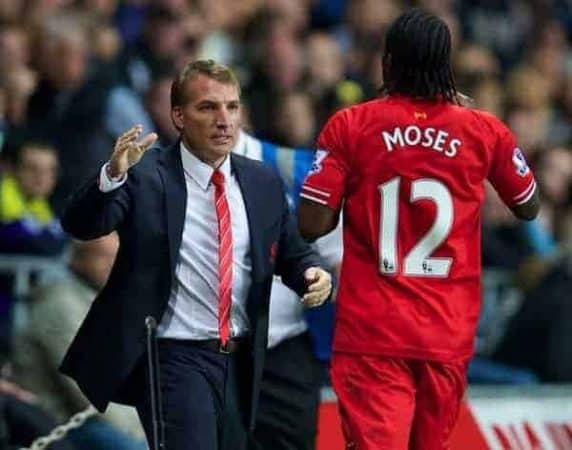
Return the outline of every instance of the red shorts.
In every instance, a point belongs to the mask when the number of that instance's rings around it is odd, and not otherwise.
[[[332,362],[332,383],[338,399],[343,428],[348,450],[449,450],[449,438],[456,421],[466,386],[466,372],[468,362],[445,363],[369,355],[335,353]]]

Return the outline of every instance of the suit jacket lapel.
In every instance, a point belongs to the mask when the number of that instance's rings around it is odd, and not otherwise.
[[[255,281],[263,272],[262,261],[258,249],[257,241],[261,236],[263,220],[262,214],[264,210],[264,203],[263,188],[257,184],[254,176],[249,176],[249,168],[242,159],[231,153],[231,167],[236,177],[241,190],[245,205],[249,228],[252,265],[252,276]]]
[[[178,142],[163,152],[158,168],[163,183],[166,211],[168,239],[169,243],[169,252],[171,268],[171,273],[175,270],[179,249],[181,242],[184,225],[186,211],[187,193],[180,152],[180,143]]]

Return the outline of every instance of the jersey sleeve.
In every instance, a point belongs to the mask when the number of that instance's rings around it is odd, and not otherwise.
[[[537,188],[535,179],[531,169],[529,167],[522,151],[518,148],[515,137],[509,129],[501,122],[497,121],[494,128],[496,136],[496,145],[490,150],[493,152],[491,162],[488,178],[491,183],[503,201],[507,206],[512,207],[526,203],[533,195]]]
[[[326,124],[317,139],[317,148],[312,165],[301,188],[300,197],[307,199],[329,207],[334,210],[339,210],[343,199],[345,195],[346,185],[349,169],[349,151],[347,139],[348,129],[348,120],[346,110],[338,111]]]

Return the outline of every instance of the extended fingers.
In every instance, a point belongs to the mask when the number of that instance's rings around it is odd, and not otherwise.
[[[158,138],[157,133],[148,133],[140,142],[136,142],[142,131],[142,125],[137,125],[124,132],[117,140],[115,146],[115,151],[121,153],[131,150],[136,150],[139,154],[143,153],[155,143]]]
[[[138,143],[139,147],[144,151],[151,147],[156,141],[158,137],[156,133],[149,133]]]
[[[142,131],[142,125],[135,125],[135,126],[131,128],[124,133],[119,137],[119,140],[123,142],[132,141],[138,138],[138,137]]]
[[[119,151],[124,151],[128,149],[137,139],[142,131],[142,125],[136,125],[118,137],[115,145],[115,149]]]

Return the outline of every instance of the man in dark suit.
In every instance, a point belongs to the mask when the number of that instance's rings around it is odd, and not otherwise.
[[[95,178],[74,194],[61,220],[65,229],[79,239],[92,239],[117,230],[121,245],[109,280],[95,301],[62,363],[62,371],[74,378],[94,406],[103,411],[110,400],[136,406],[150,443],[153,426],[150,410],[150,397],[145,380],[145,320],[149,315],[158,319],[160,373],[165,442],[168,450],[217,450],[222,448],[243,449],[246,431],[254,426],[267,337],[270,287],[274,273],[280,275],[285,283],[301,295],[307,307],[322,304],[331,292],[331,276],[318,266],[318,258],[298,234],[289,211],[282,182],[273,170],[237,155],[229,155],[237,140],[240,124],[239,84],[229,69],[210,60],[190,63],[176,76],[171,90],[172,118],[182,139],[168,150],[152,149],[141,159],[157,138],[153,132],[138,141],[142,130],[137,125],[119,138],[110,160]]]

